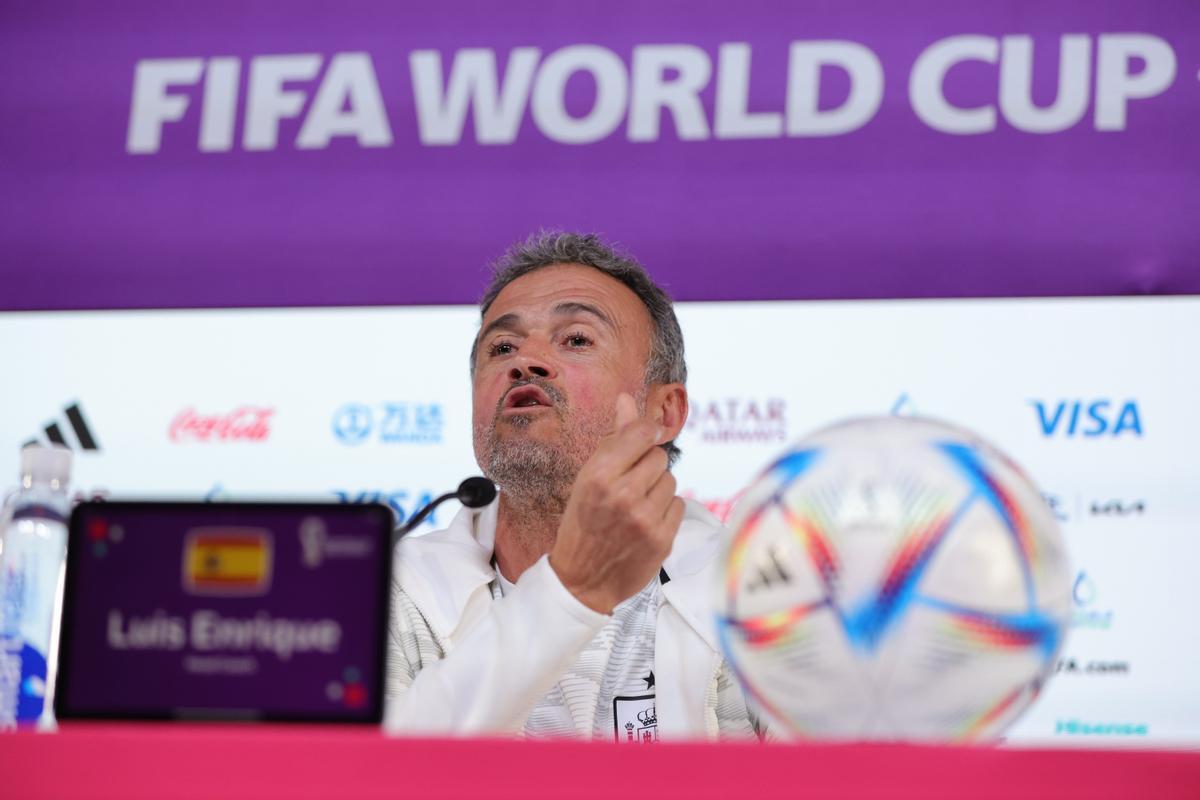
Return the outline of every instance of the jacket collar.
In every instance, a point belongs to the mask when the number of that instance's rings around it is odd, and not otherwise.
[[[721,522],[702,505],[692,500],[685,500],[686,512],[671,551],[663,566],[670,580],[662,588],[664,599],[676,609],[688,624],[714,650],[719,650],[715,616],[715,600],[718,584],[720,547],[724,528]]]
[[[416,605],[437,637],[443,641],[448,640],[458,626],[472,595],[482,586],[486,586],[497,577],[492,562],[497,515],[499,504],[497,499],[482,509],[463,508],[445,529],[420,536],[402,539],[394,550],[394,574],[401,588]],[[670,580],[663,588],[663,597],[713,649],[718,649],[711,600],[716,589],[717,557],[722,527],[717,518],[696,502],[685,499],[686,511],[672,549],[663,566]]]
[[[458,625],[468,600],[477,589],[490,583],[496,575],[491,563],[493,551],[498,502],[494,501],[482,509],[463,508],[446,528],[421,536],[403,538],[394,549],[393,573],[399,586],[417,606],[437,638],[444,643]]]

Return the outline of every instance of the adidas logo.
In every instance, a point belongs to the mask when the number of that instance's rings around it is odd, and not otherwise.
[[[86,421],[79,403],[74,403],[64,408],[65,422],[70,424],[60,425],[61,419],[47,423],[43,430],[46,442],[60,445],[74,449],[74,445],[68,441],[64,434],[64,428],[72,432],[79,449],[85,450],[98,451],[100,447]],[[44,443],[39,437],[33,437],[24,444],[33,444]]]

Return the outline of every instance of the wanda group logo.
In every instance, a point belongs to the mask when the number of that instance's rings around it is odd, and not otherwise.
[[[168,434],[171,441],[176,443],[199,442],[203,443],[218,442],[263,442],[269,438],[271,419],[275,412],[273,408],[245,405],[228,412],[211,414],[201,413],[192,407],[180,411],[171,422]]]

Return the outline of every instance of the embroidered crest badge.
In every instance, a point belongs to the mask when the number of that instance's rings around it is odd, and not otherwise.
[[[619,696],[614,698],[614,730],[615,742],[623,744],[650,744],[658,741],[658,724],[654,694],[634,696]]]

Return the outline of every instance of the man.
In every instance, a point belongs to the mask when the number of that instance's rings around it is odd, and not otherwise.
[[[482,510],[463,509],[447,529],[400,542],[396,552],[396,583],[389,641],[388,726],[397,732],[581,737],[622,742],[726,736],[753,736],[755,729],[740,691],[719,653],[709,609],[719,522],[698,505],[678,498],[669,465],[679,453],[674,443],[688,412],[682,337],[670,301],[637,263],[616,253],[593,236],[560,233],[535,236],[503,257],[481,304],[481,326],[472,350],[474,450],[482,470],[501,488],[497,500]]]

